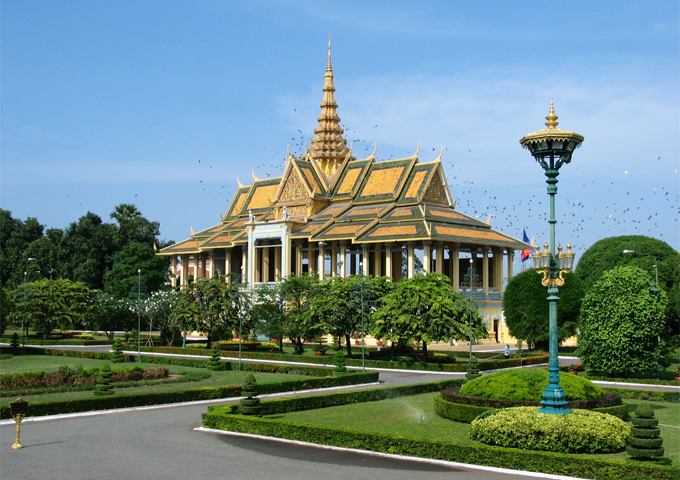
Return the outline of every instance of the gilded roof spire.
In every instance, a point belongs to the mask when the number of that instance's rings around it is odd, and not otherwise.
[[[314,131],[315,135],[311,142],[310,155],[324,173],[328,179],[333,175],[344,160],[348,152],[346,140],[343,136],[344,130],[339,126],[340,118],[337,113],[337,103],[334,96],[335,89],[331,58],[331,37],[329,31],[328,59],[323,90],[323,98],[320,104],[321,112],[317,119],[319,123]]]
[[[557,120],[558,116],[554,113],[553,99],[551,96],[551,100],[550,111],[549,115],[544,118],[549,121],[544,124],[550,129],[554,129],[558,124]]]

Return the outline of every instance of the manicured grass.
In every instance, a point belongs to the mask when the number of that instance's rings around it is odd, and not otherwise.
[[[22,355],[0,361],[0,373],[23,371],[56,371],[60,365],[67,365],[72,368],[81,365],[89,368],[101,366],[106,361],[100,360],[70,357],[59,357],[43,355]],[[233,370],[229,371],[210,371],[211,377],[197,382],[161,384],[152,384],[142,387],[132,387],[119,390],[127,395],[140,392],[167,391],[175,390],[179,388],[189,388],[212,387],[243,384],[244,378],[248,372]],[[21,396],[26,400],[35,401],[67,400],[79,398],[89,398],[93,395],[91,391],[83,391]],[[301,375],[258,372],[253,372],[258,383],[309,378]],[[170,365],[158,363],[142,363],[138,364],[145,368],[168,368],[171,374],[182,374],[186,372],[199,370],[205,372],[205,369]],[[131,362],[116,364],[108,362],[112,366],[127,366],[135,364]],[[0,401],[14,400],[4,397],[0,392]]]
[[[455,422],[438,417],[435,413],[429,414],[421,421],[422,415],[432,411],[435,392],[376,402],[368,402],[329,408],[273,415],[267,418],[298,422],[340,427],[427,439],[468,442],[472,444],[479,443],[468,439],[469,425]],[[680,464],[680,409],[680,404],[651,402],[660,424],[671,425],[671,427],[660,427],[666,451],[665,458],[674,465]],[[616,454],[599,454],[591,456],[606,458],[630,459],[624,451]],[[631,416],[641,401],[629,400]]]

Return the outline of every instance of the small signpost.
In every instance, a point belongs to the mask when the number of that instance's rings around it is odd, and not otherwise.
[[[10,402],[10,414],[14,419],[16,423],[16,434],[15,441],[11,448],[14,449],[19,449],[23,448],[20,442],[20,424],[22,420],[28,412],[28,401],[22,400],[20,396],[18,399],[13,402]]]

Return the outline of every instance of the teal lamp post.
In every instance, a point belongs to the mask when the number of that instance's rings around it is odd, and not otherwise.
[[[543,253],[537,246],[534,256],[534,268],[543,275],[542,284],[548,287],[549,317],[549,383],[542,395],[542,407],[538,412],[553,414],[564,414],[572,412],[567,407],[566,396],[559,382],[558,337],[557,315],[558,301],[558,287],[564,285],[563,274],[569,272],[573,265],[574,255],[569,244],[566,253],[562,253],[562,246],[559,247],[559,253],[555,255],[555,226],[557,222],[555,215],[555,196],[557,192],[557,176],[562,165],[570,163],[573,151],[583,142],[584,137],[576,133],[556,128],[558,124],[551,99],[550,113],[546,118],[546,129],[529,134],[520,139],[520,144],[527,149],[544,170],[547,178],[547,191],[550,197],[550,245],[546,242]]]

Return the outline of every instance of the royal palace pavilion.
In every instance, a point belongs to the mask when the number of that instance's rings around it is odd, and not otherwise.
[[[277,282],[291,274],[314,273],[323,278],[356,274],[391,277],[392,281],[413,277],[418,271],[442,273],[449,278],[453,289],[470,296],[479,306],[491,338],[497,342],[511,341],[503,320],[502,301],[505,277],[512,278],[514,251],[529,248],[527,244],[493,229],[490,224],[457,211],[444,171],[441,155],[429,161],[421,161],[419,149],[409,158],[381,161],[376,160],[377,147],[367,158],[358,158],[349,146],[338,117],[330,43],[320,112],[311,144],[299,158],[289,153],[280,178],[254,179],[251,185],[240,185],[219,225],[192,234],[190,238],[160,250],[158,254],[171,257],[173,286],[188,284],[190,268],[195,278],[232,274],[226,281],[241,281],[249,290],[264,282]]]

